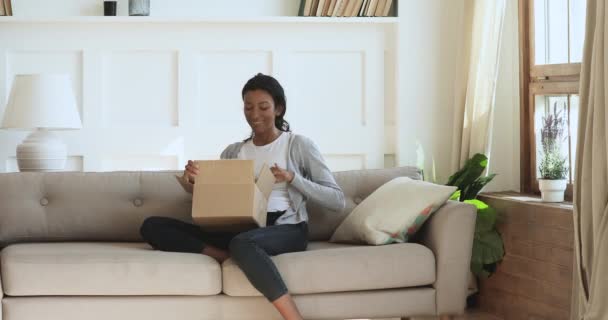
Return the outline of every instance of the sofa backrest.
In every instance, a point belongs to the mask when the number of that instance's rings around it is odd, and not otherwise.
[[[184,191],[175,178],[176,171],[143,171],[141,172],[112,172],[6,173],[0,174],[0,247],[17,242],[60,241],[140,241],[139,228],[144,219],[149,216],[170,216],[190,222],[192,196]],[[335,176],[338,183],[344,190],[346,198],[346,211],[339,213],[328,211],[309,201],[310,235],[311,240],[327,240],[337,226],[356,205],[382,184],[398,176],[408,176],[418,180],[422,177],[419,169],[408,167],[399,168],[337,172]]]

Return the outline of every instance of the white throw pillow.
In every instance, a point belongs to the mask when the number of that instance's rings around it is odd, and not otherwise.
[[[375,245],[381,245],[396,242],[406,242],[421,226],[427,220],[429,216],[447,201],[457,188],[452,186],[445,186],[403,177],[399,177],[384,184],[370,195],[354,209],[338,227],[329,242],[360,243]]]

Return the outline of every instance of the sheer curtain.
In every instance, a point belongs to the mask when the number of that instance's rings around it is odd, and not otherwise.
[[[506,0],[466,0],[464,17],[465,39],[458,56],[460,61],[457,73],[462,75],[456,79],[455,89],[454,133],[452,144],[452,157],[451,166],[453,173],[463,166],[467,159],[478,152],[489,155],[490,150],[492,127],[492,118],[497,76],[499,68],[500,47]]]
[[[606,40],[608,33],[606,0],[588,0],[587,11],[586,33],[582,64],[580,87],[580,109],[574,199],[574,216],[575,254],[571,320],[591,320],[608,319],[608,304],[606,300],[608,293],[608,115],[606,111],[607,103],[608,48]]]

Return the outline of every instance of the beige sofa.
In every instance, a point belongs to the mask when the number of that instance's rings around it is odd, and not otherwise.
[[[164,215],[189,220],[192,196],[184,192],[174,177],[175,172],[126,172],[92,173],[65,172],[61,173],[0,173],[0,226],[2,301],[3,320],[136,319],[148,320],[187,319],[211,320],[232,319],[280,319],[279,314],[249,282],[237,266],[229,259],[221,266],[212,258],[202,255],[154,251],[142,242],[138,230],[143,220],[150,215]],[[327,243],[329,237],[348,212],[379,186],[397,176],[420,178],[420,172],[412,167],[388,169],[339,172],[334,175],[347,196],[347,209],[344,213],[329,212],[310,203],[310,244],[307,252],[283,254],[273,258],[306,319],[332,319],[406,317],[418,315],[445,315],[460,314],[464,311],[467,280],[476,213],[472,206],[450,201],[434,214],[422,229],[416,242],[373,247]]]

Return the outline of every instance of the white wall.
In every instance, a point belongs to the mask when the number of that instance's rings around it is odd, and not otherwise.
[[[463,36],[464,0],[399,0],[399,21],[395,39],[390,26],[360,27],[336,24],[328,26],[312,25],[297,27],[291,26],[280,32],[284,25],[271,25],[258,29],[295,38],[286,48],[280,42],[270,48],[260,45],[243,60],[259,62],[253,66],[281,75],[289,95],[288,118],[299,132],[311,135],[320,142],[334,169],[382,166],[381,156],[385,166],[400,165],[417,165],[424,168],[427,180],[444,183],[452,172],[450,168],[453,126],[454,82],[457,70],[457,52]],[[519,186],[519,107],[518,86],[517,1],[509,0],[497,90],[491,171],[499,174],[488,190],[517,190]],[[192,148],[192,135],[197,129],[175,129],[175,121],[194,121],[188,117],[199,114],[178,111],[173,107],[157,106],[165,115],[148,115],[164,124],[169,121],[169,127],[156,133],[169,135],[161,141],[162,148],[152,145],[129,148],[135,143],[127,138],[126,146],[113,146],[111,142],[120,140],[118,131],[108,140],[98,141],[99,154],[111,149],[127,157],[112,156],[112,164],[98,159],[83,165],[82,142],[73,132],[66,134],[67,139],[76,144],[71,161],[72,168],[86,170],[132,168],[140,161],[148,161],[148,168],[173,168],[189,157],[213,157],[220,147],[210,149]],[[300,0],[233,0],[229,1],[197,0],[152,0],[151,16],[191,16],[294,16]],[[339,92],[327,92],[326,105],[317,105],[313,93],[323,88],[310,81],[299,81],[298,77],[315,77],[314,66],[325,68],[327,72],[318,76],[332,83],[346,82],[344,88],[358,83],[374,94],[355,97],[345,88],[342,96],[352,99],[338,111],[347,112],[360,102],[371,121],[381,121],[379,125],[361,131],[365,126],[355,126],[335,136],[315,128],[332,127],[331,122],[319,123],[305,117],[306,109],[312,105],[314,110],[332,110],[333,106],[342,103]],[[98,66],[91,56],[116,66],[131,63],[114,54],[109,58],[90,51],[71,51],[48,54],[42,59],[37,58],[36,53],[13,51],[2,38],[10,33],[0,31],[0,48],[20,66],[65,66],[79,79],[88,75],[78,68]],[[13,0],[16,13],[31,17],[66,15],[102,15],[101,0],[58,0],[51,3],[44,0]],[[174,72],[176,77],[198,77],[186,66],[192,55],[180,53],[179,48],[168,55],[150,56],[151,61],[179,62],[167,71]],[[0,153],[14,158],[14,147],[24,134],[0,132]],[[128,120],[124,113],[101,112],[98,107],[89,112],[89,119],[106,123],[104,118],[96,119],[95,114],[109,116],[115,125]],[[93,88],[108,80],[89,73],[90,83],[84,87],[76,83],[77,94],[80,100]],[[232,60],[221,51],[218,55],[194,58],[212,66]],[[214,99],[221,100],[219,95],[229,95],[225,88],[241,86],[245,75],[238,73],[238,83],[224,83],[224,89],[214,93]],[[193,95],[193,89],[174,87],[179,103],[184,103],[182,95]],[[58,46],[52,39],[48,47],[79,47],[72,42],[60,41]],[[335,49],[342,53],[326,56],[307,53]],[[0,71],[6,71],[5,85],[9,83],[10,65],[0,64]],[[119,15],[126,15],[127,0],[119,0]],[[40,38],[31,36],[24,41],[14,40],[17,47]],[[365,150],[357,147],[360,132],[365,136]],[[16,169],[14,159],[9,159],[6,166],[10,172]],[[249,29],[251,24],[234,25],[234,30]],[[195,28],[199,33],[213,33],[216,29]],[[293,65],[304,61],[306,67],[293,71]],[[362,52],[365,62],[358,64],[357,52]],[[125,26],[105,25],[116,32]],[[379,74],[377,67],[369,68],[370,63],[384,66]],[[57,3],[63,4],[63,9],[41,8],[45,5],[58,8]],[[176,29],[193,27],[186,24],[169,27]],[[146,134],[139,133],[133,139],[146,139]],[[346,40],[335,42],[341,31]],[[352,146],[342,147],[343,141],[353,141]],[[87,101],[102,99],[94,93]],[[230,97],[227,101],[238,104],[237,97]],[[369,36],[357,37],[357,29]],[[109,87],[118,90],[121,86],[108,83]],[[348,117],[358,114],[361,108],[355,109]],[[377,88],[384,88],[384,94],[377,95]],[[227,141],[237,137],[230,135],[221,139]],[[197,41],[205,41],[209,36],[202,35]],[[333,73],[334,79],[323,78]],[[242,68],[235,64],[233,72]],[[158,33],[154,39],[164,39]],[[333,37],[327,30],[334,30]],[[92,136],[102,134],[91,132]]]
[[[332,170],[383,168],[385,160],[384,97],[393,95],[393,80],[385,77],[385,69],[393,69],[393,25],[381,23],[296,23],[288,19],[264,19],[198,20],[121,18],[39,19],[31,14],[29,19],[0,20],[0,101],[6,101],[14,74],[56,72],[71,74],[83,124],[83,130],[57,133],[67,142],[71,169],[90,171],[180,169],[187,159],[216,159],[225,146],[248,137],[249,130],[242,114],[241,88],[247,80],[258,72],[275,75],[286,89],[288,104],[286,117],[296,132],[308,136],[318,144]],[[0,171],[16,171],[15,148],[27,133],[0,130]]]
[[[455,77],[458,47],[460,43],[464,5],[463,0],[401,0],[399,7],[400,56],[399,63],[400,88],[398,93],[399,107],[397,111],[398,131],[397,140],[398,150],[397,157],[399,165],[416,164],[424,168],[426,180],[445,183],[450,174],[451,148],[453,125],[454,81]]]
[[[463,40],[464,0],[401,0],[399,7],[399,78],[399,82],[397,118],[397,161],[399,165],[416,164],[425,169],[425,179],[445,184],[451,173],[454,91],[454,82],[457,77],[458,49]],[[490,172],[499,174],[491,184],[487,186],[486,191],[510,190],[519,190],[519,87],[517,1],[508,0],[504,34],[501,46],[501,63],[497,82],[496,103],[490,165]]]

